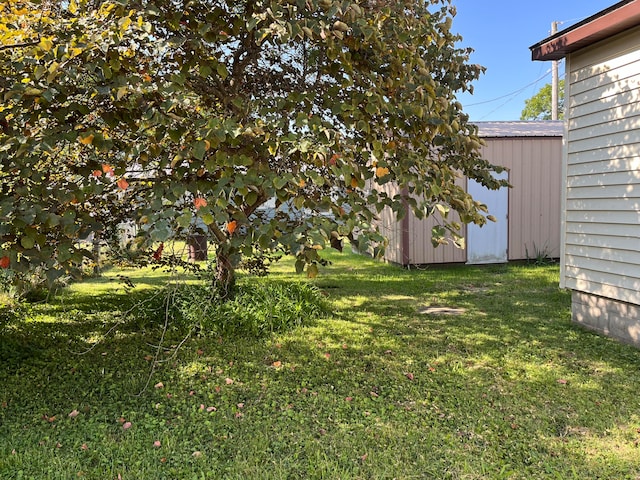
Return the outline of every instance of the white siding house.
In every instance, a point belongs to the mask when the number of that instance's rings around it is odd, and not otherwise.
[[[572,290],[572,308],[573,320],[587,327],[640,346],[640,0],[625,0],[531,47],[533,60],[551,60],[566,57],[565,104],[566,131],[563,163],[561,269],[561,286]]]

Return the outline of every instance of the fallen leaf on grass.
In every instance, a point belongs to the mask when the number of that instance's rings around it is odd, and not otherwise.
[[[225,378],[225,383],[228,385],[230,385],[234,383],[234,380],[230,378]]]
[[[379,396],[376,392],[372,391],[371,390],[370,395],[375,398],[379,397]]]
[[[282,362],[280,361],[274,361],[272,364],[273,367],[278,368],[282,366]]]
[[[557,383],[562,384],[567,384],[567,380],[565,379],[557,379]]]
[[[157,440],[153,442],[153,446],[157,448],[161,447],[161,442],[158,440]]]
[[[410,372],[406,373],[405,375],[409,380],[413,381],[414,379],[414,374]]]
[[[206,408],[206,411],[210,413],[218,410],[217,409],[217,408],[213,406],[210,406]]]
[[[202,456],[202,452],[198,451],[194,451],[192,454],[192,457],[197,458],[198,458]]]
[[[353,399],[354,398],[349,396],[344,399],[348,402],[351,402]]]
[[[132,423],[128,421],[127,421],[123,423],[122,427],[124,430],[128,430],[132,425]]]
[[[164,384],[162,382],[158,382],[158,383],[154,385],[154,388],[159,389],[164,387]]]
[[[68,414],[68,416],[71,418],[75,418],[78,414],[79,416],[79,411],[75,409]]]
[[[81,449],[86,451],[87,449],[88,451],[88,447],[86,443],[84,443],[81,445]]]

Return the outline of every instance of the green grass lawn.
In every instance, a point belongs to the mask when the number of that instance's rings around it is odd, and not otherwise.
[[[571,325],[569,293],[558,290],[558,267],[517,265],[435,268],[407,271],[348,254],[331,256],[333,261],[313,282],[328,298],[334,313],[312,324],[260,339],[186,336],[170,329],[158,350],[162,329],[118,323],[133,298],[116,279],[118,274],[128,274],[139,289],[157,287],[166,275],[159,271],[110,272],[72,287],[48,303],[24,308],[19,319],[0,330],[0,478],[73,479],[198,479],[203,478],[256,479],[425,479],[640,478],[640,352]],[[300,282],[310,281],[292,274],[292,263],[282,262],[274,267],[272,278]]]

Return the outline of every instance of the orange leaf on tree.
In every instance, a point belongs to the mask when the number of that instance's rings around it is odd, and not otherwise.
[[[153,254],[154,261],[155,260],[159,260],[161,259],[164,246],[163,242],[161,242],[159,246]]]
[[[0,258],[0,268],[5,269],[9,268],[10,264],[10,258],[6,255]]]
[[[120,178],[117,182],[117,185],[120,189],[125,190],[129,187],[129,183],[124,178]]]
[[[112,166],[107,164],[103,164],[102,167],[103,172],[108,175],[113,175],[114,171]]]
[[[227,230],[231,236],[233,234],[237,228],[237,221],[235,220],[231,220],[233,221],[228,222],[226,226]]]
[[[357,188],[358,186],[358,182],[357,178],[353,177],[351,179],[351,187],[353,188]]]
[[[376,176],[379,178],[381,178],[389,174],[389,169],[385,167],[377,167],[376,170]]]
[[[88,135],[83,137],[78,137],[78,141],[82,144],[84,145],[88,145],[92,144],[94,137],[93,133]]]
[[[197,211],[198,210],[201,208],[207,206],[207,202],[205,198],[200,197],[196,197],[195,199],[194,197],[194,205]]]
[[[92,172],[92,176],[97,177],[101,177],[103,172],[101,170],[97,170],[97,169]]]

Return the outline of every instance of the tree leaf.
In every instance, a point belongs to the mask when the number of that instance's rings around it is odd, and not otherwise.
[[[312,279],[317,277],[319,272],[318,267],[316,264],[309,264],[307,267],[307,277]]]

